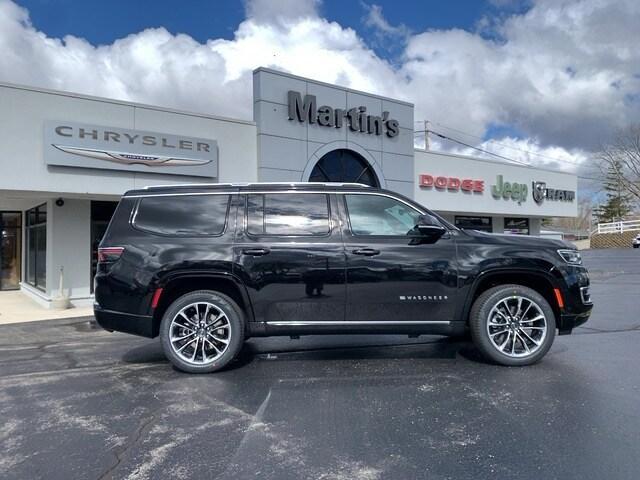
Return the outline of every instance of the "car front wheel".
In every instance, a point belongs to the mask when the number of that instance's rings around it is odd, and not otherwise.
[[[161,342],[165,355],[177,369],[190,373],[207,373],[217,371],[223,368],[236,357],[243,343],[244,337],[244,320],[242,310],[230,297],[214,291],[202,290],[186,294],[176,299],[165,312],[160,327]]]
[[[473,304],[470,315],[469,324],[473,341],[485,358],[499,364],[509,366],[521,366],[533,364],[541,359],[549,350],[554,340],[556,327],[554,312],[545,298],[533,289],[516,284],[497,286],[482,293]]]

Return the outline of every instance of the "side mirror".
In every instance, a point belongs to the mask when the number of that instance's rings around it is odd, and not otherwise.
[[[436,241],[445,234],[447,230],[438,222],[436,218],[430,215],[421,215],[418,219],[418,223],[416,227],[421,236],[434,242]]]

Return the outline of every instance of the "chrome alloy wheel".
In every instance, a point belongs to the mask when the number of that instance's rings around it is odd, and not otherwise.
[[[530,299],[522,296],[511,296],[500,301],[491,309],[486,326],[488,335],[492,345],[503,354],[516,358],[530,356],[540,349],[547,335],[547,320],[540,306]]]
[[[181,309],[171,322],[169,329],[169,338],[171,347],[177,356],[186,362],[195,365],[205,365],[214,362],[227,350],[231,336],[231,326],[226,314],[214,304],[206,302],[199,302],[188,305]]]

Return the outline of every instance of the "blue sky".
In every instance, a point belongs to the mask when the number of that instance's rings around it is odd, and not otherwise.
[[[186,33],[202,43],[213,38],[232,39],[237,26],[245,19],[245,6],[242,0],[217,1],[211,0],[133,0],[20,0],[16,2],[28,9],[34,26],[49,36],[60,38],[69,34],[83,38],[95,45],[111,43],[115,40],[151,27],[163,27],[173,34]],[[476,32],[479,21],[485,16],[504,16],[527,10],[527,2],[506,1],[458,0],[443,1],[429,0],[397,1],[385,0],[325,0],[319,7],[320,14],[325,18],[357,31],[380,56],[388,57],[402,50],[400,45],[396,48],[382,48],[375,40],[375,30],[366,24],[367,5],[375,4],[381,7],[387,21],[393,26],[404,25],[412,32],[422,32],[426,30],[458,28]]]
[[[640,119],[640,8],[639,0],[475,0],[425,1],[379,0],[182,0],[0,0],[0,80],[249,120],[253,118],[252,97],[252,70],[261,65],[308,77],[415,103],[415,121],[429,120],[434,131],[520,162],[593,175],[598,148],[618,132]],[[476,150],[433,136],[431,147],[466,154],[478,154]]]

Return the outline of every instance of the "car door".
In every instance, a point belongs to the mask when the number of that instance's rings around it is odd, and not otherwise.
[[[457,290],[456,250],[453,236],[448,232],[434,242],[422,239],[416,227],[419,217],[427,212],[421,211],[402,198],[383,193],[358,193],[343,193],[338,196],[344,219],[343,234],[347,260],[347,300],[345,321],[350,322],[421,323],[453,321]]]
[[[234,247],[234,268],[237,274],[243,278],[253,305],[256,320],[276,324],[287,324],[313,322],[343,322],[346,294],[345,279],[346,263],[339,222],[335,195],[324,192],[306,192],[298,191],[287,193],[275,191],[246,193],[244,214]]]

